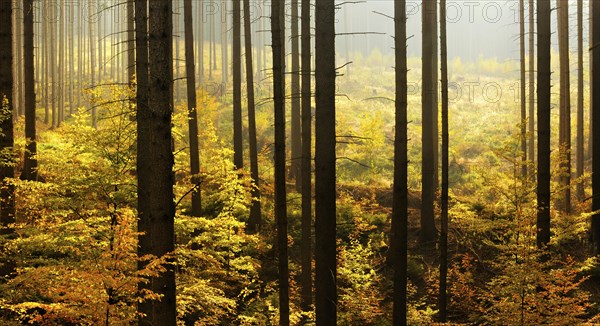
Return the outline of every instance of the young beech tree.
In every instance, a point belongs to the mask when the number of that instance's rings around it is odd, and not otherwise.
[[[407,117],[407,71],[406,1],[399,0],[394,2],[395,40],[395,129],[394,154],[394,176],[391,238],[392,262],[394,272],[393,313],[393,325],[407,325],[407,279],[408,213],[408,166]]]
[[[551,6],[548,0],[537,0],[538,52],[537,77],[538,90],[537,91],[538,148],[537,199],[538,210],[537,217],[537,245],[541,248],[548,244],[550,237],[550,143],[551,73],[550,59],[551,47],[551,28],[550,24]]]
[[[137,119],[138,137],[137,141],[138,211],[139,219],[138,224],[139,238],[138,253],[140,258],[151,255],[162,259],[174,250],[174,225],[175,207],[173,199],[173,166],[174,162],[172,146],[171,123],[171,116],[173,108],[173,58],[172,35],[173,31],[172,4],[171,0],[151,0],[149,4],[149,29],[146,34],[145,10],[143,1],[137,1],[136,5],[142,5],[136,8],[137,37],[141,38],[136,41],[138,51],[137,58],[137,68],[138,74],[147,67],[148,79],[138,83],[138,106]],[[173,264],[167,263],[164,272],[139,285],[141,292],[150,291],[161,296],[160,300],[149,300],[139,303],[138,308],[140,325],[176,325],[175,276]],[[148,47],[148,66],[141,57],[147,52],[139,47]],[[146,39],[150,40],[146,44],[142,44]]]
[[[278,252],[279,294],[279,311],[280,325],[289,325],[289,281],[288,258],[287,213],[286,183],[285,168],[285,82],[283,68],[285,59],[284,38],[283,38],[285,22],[283,14],[284,10],[283,1],[279,0],[272,0],[271,7],[271,23],[273,63],[273,87],[275,138],[274,180],[275,184],[275,218],[277,226],[277,240],[276,247]]]
[[[315,45],[316,113],[315,136],[315,221],[316,245],[315,251],[316,265],[315,287],[316,291],[316,325],[335,325],[337,316],[336,269],[336,147],[335,120],[336,113],[335,96],[335,84],[336,78],[335,55],[335,0],[318,0],[316,4],[315,23]]]

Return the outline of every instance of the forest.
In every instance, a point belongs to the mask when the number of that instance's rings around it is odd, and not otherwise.
[[[600,325],[600,95],[600,42],[600,0],[513,0],[491,1],[401,0],[0,0],[0,235],[0,325],[395,325]]]

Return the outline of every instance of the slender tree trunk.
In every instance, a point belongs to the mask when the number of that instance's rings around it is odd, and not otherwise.
[[[49,59],[49,44],[50,40],[49,33],[50,28],[49,25],[48,16],[52,14],[48,11],[48,6],[42,3],[43,10],[41,19],[44,27],[43,29],[44,31],[43,43],[44,67],[44,93],[43,102],[45,113],[44,118],[44,122],[46,125],[50,123],[50,111],[49,100],[50,96],[49,91],[50,78],[49,69],[50,64]]]
[[[51,120],[52,122],[51,127],[55,129],[57,120],[56,103],[57,96],[56,87],[57,80],[55,71],[57,63],[57,59],[55,51],[56,41],[56,23],[52,21],[49,22],[50,28],[50,53],[49,57],[51,81]],[[54,15],[51,17],[56,17],[57,13],[56,6],[52,6],[51,14]]]
[[[23,48],[22,37],[22,19],[21,17],[22,9],[20,6],[22,3],[22,1],[15,1],[14,11],[13,9],[15,20],[15,34],[13,39],[15,44],[15,60],[14,58],[15,66],[16,77],[15,88],[16,92],[14,100],[15,100],[13,114],[16,118],[24,113],[23,102],[24,104],[23,79],[23,63],[22,52]]]
[[[24,0],[23,4],[24,16],[24,54],[25,100],[25,136],[27,140],[27,144],[24,156],[24,166],[21,179],[33,181],[37,179],[37,161],[36,157],[37,153],[36,138],[36,103],[35,85],[34,74],[34,0]]]
[[[434,137],[435,130],[438,128],[433,125],[438,120],[433,117],[437,115],[437,101],[435,101],[435,95],[437,92],[437,86],[436,75],[434,69],[437,57],[434,53],[435,49],[433,39],[433,35],[437,25],[435,20],[437,10],[435,1],[427,1],[423,0],[423,37],[422,84],[422,151],[422,198],[421,221],[420,239],[422,243],[431,243],[435,241],[436,233],[434,213],[434,203],[437,180],[436,175],[436,170],[437,162],[435,152],[437,145],[437,135]]]
[[[83,82],[83,73],[84,69],[83,60],[84,47],[85,47],[82,36],[84,27],[82,13],[81,8],[78,12],[78,82],[77,101],[77,107],[80,108],[82,103],[81,102],[81,93]]]
[[[311,10],[311,0],[301,0],[301,67],[302,71],[301,86],[301,92],[302,126],[301,130],[302,136],[302,158],[301,167],[302,179],[301,190],[302,202],[301,207],[302,211],[301,224],[301,304],[303,311],[309,311],[313,301],[312,288],[312,184],[311,171],[312,157],[311,153],[312,143],[311,80]]]
[[[243,0],[244,20],[245,57],[246,71],[247,100],[249,139],[250,171],[254,186],[252,189],[252,196],[253,200],[250,209],[250,215],[249,232],[260,232],[261,220],[260,185],[258,165],[258,154],[256,128],[255,113],[255,104],[253,64],[252,45],[251,20],[250,13],[250,0]]]
[[[279,263],[278,267],[279,275],[279,295],[280,325],[289,325],[289,281],[287,235],[287,217],[285,165],[285,81],[283,72],[285,48],[284,47],[283,29],[285,28],[285,22],[282,16],[284,1],[276,0],[272,0],[271,5],[271,21],[273,65],[275,139],[275,218],[277,226],[277,247]]]
[[[600,66],[600,48],[594,45],[600,44],[600,3],[592,0],[592,31],[591,52],[592,68],[591,72],[592,88],[592,93],[600,94]],[[592,161],[592,211],[596,212],[600,211],[600,141],[593,142]],[[600,254],[600,213],[595,213],[592,218],[592,236],[595,255]],[[593,96],[591,104],[592,112],[593,126],[600,126],[600,96]],[[592,130],[592,135],[589,140],[596,138],[596,140],[600,139],[600,128],[597,127]]]
[[[138,186],[138,212],[139,216],[138,231],[143,233],[139,238],[138,252],[140,257],[150,254],[160,258],[174,250],[174,224],[175,208],[173,198],[173,188],[174,176],[172,170],[174,161],[172,148],[171,119],[173,108],[173,31],[172,2],[168,0],[151,0],[149,4],[149,18],[148,53],[148,89],[142,89],[145,83],[138,83],[138,94],[147,92],[147,97],[138,98],[138,104],[142,103],[138,110],[138,156],[137,160]],[[152,277],[149,284],[139,284],[143,288],[147,288],[155,293],[164,296],[159,300],[148,301],[138,305],[138,312],[146,315],[139,319],[139,325],[176,325],[175,275],[172,263],[166,263],[166,270],[156,277]],[[144,68],[142,55],[146,52],[140,46],[145,40],[141,34],[146,30],[143,16],[136,19],[138,31],[137,47],[138,51],[138,72]],[[139,15],[143,8],[137,8]]]
[[[95,78],[96,70],[95,66],[96,62],[95,53],[95,45],[96,41],[94,31],[94,20],[93,18],[95,14],[93,11],[96,6],[94,0],[92,0],[88,8],[89,30],[88,40],[89,38],[89,54],[90,52],[89,61],[90,73],[91,83],[91,87],[96,87],[96,82]],[[92,99],[91,103],[92,109],[92,127],[97,129],[97,113],[96,104]]]
[[[442,98],[441,103],[442,135],[442,162],[441,199],[440,258],[439,309],[439,316],[440,322],[445,323],[447,320],[447,309],[448,295],[447,291],[448,257],[448,210],[449,200],[448,196],[449,186],[449,162],[448,158],[449,142],[448,109],[449,109],[448,90],[447,40],[446,21],[446,0],[440,1],[441,66],[441,86]],[[525,104],[524,99],[525,95],[524,84],[524,33],[522,33],[522,80],[522,100],[523,130],[525,130]],[[526,155],[526,147],[523,147],[523,155]],[[525,144],[525,133],[523,133],[523,144]],[[523,16],[521,16],[521,26],[523,26]],[[521,8],[522,8],[524,0],[521,0]],[[526,175],[526,169],[523,174]],[[525,12],[521,9],[521,13]]]
[[[590,136],[593,135],[593,108],[590,104],[589,130],[588,145],[588,158],[592,160],[593,154],[593,137]],[[589,31],[588,48],[591,48],[593,45],[593,24],[594,20],[593,11],[593,1],[589,1]],[[593,86],[594,78],[590,78],[589,85],[590,92],[589,93],[589,103],[593,103]],[[592,72],[593,64],[593,56],[590,52],[589,61],[589,68]]]
[[[65,52],[65,46],[64,48],[65,40],[65,36],[64,25],[65,19],[62,14],[64,12],[64,8],[63,1],[59,1],[60,20],[58,18],[59,29],[59,33],[58,43],[59,49],[58,57],[59,61],[58,66],[58,108],[57,127],[61,127],[60,126],[63,120],[65,103],[64,102],[64,93],[65,83],[64,79],[65,59],[64,60]]]
[[[74,32],[75,28],[74,21],[74,10],[75,4],[69,3],[69,39],[69,101],[69,116],[73,115],[75,106],[74,97],[74,89],[75,67],[75,54],[74,47],[75,49],[74,38]]]
[[[576,192],[576,196],[579,201],[583,201],[585,196],[584,191],[584,183],[581,179],[584,172],[584,161],[585,157],[584,148],[584,88],[583,55],[583,0],[577,0],[577,44],[578,58],[577,79],[578,83],[577,90],[577,145],[576,154],[577,155],[576,162],[576,178],[581,180],[577,181]]]
[[[127,8],[126,6],[127,14],[127,63],[128,83],[132,83],[135,76],[135,25],[134,0],[127,0]]]
[[[534,0],[529,0],[529,117],[528,121],[529,127],[528,154],[529,160],[534,161],[535,157],[535,71],[534,40],[535,36],[534,25],[535,19]],[[530,174],[533,178],[534,173]]]
[[[560,182],[562,187],[564,187],[561,198],[561,207],[566,213],[570,213],[571,209],[570,189],[571,177],[571,120],[570,115],[571,111],[570,104],[570,87],[569,48],[569,21],[568,0],[557,0],[558,16],[558,30],[559,50],[560,72],[559,135],[559,142],[561,154],[561,159],[560,163],[561,169]]]
[[[199,77],[198,75],[199,80],[198,81],[200,85],[204,85],[204,39],[205,33],[204,10],[204,4],[203,0],[198,1],[199,9],[198,30],[198,37],[197,35],[198,41],[198,67]]]
[[[0,52],[0,98],[3,98],[2,104],[3,114],[0,118],[0,128],[2,132],[0,135],[0,149],[4,152],[12,153],[14,145],[13,126],[12,112],[13,108],[13,87],[14,83],[13,76],[13,39],[12,12],[13,8],[12,1],[2,1],[0,4],[0,47],[4,50]],[[14,178],[14,159],[11,155],[3,157],[3,163],[0,167],[1,186],[0,191],[0,235],[5,235],[14,233],[14,229],[11,225],[15,222],[15,210],[14,187],[8,179]],[[14,261],[9,257],[3,260],[0,265],[0,276],[11,275],[15,269]]]
[[[407,112],[407,63],[406,0],[396,0],[395,5],[395,46],[395,126],[394,159],[394,174],[391,241],[392,245],[392,263],[394,271],[393,318],[393,325],[407,325],[407,266],[408,232],[408,169]]]
[[[527,125],[526,121],[527,117],[526,98],[526,86],[525,41],[525,15],[524,4],[525,0],[519,0],[519,7],[520,19],[519,23],[520,29],[520,91],[521,117],[521,140],[522,162],[521,173],[523,177],[527,177]]]
[[[242,122],[241,75],[241,13],[240,15],[241,7],[240,5],[242,0],[232,0],[233,7],[232,30],[233,28],[232,51],[233,97],[233,134],[234,156],[234,164],[237,170],[243,168],[243,145]],[[226,71],[225,67],[222,71]]]
[[[336,283],[336,161],[335,106],[335,83],[336,79],[335,58],[335,0],[318,0],[316,4],[315,26],[316,56],[315,74],[316,80],[316,115],[315,138],[316,142],[315,155],[315,193],[316,269],[316,276],[315,280],[316,290],[316,325],[335,325],[337,316],[336,309],[337,302]]]
[[[197,104],[195,82],[195,68],[193,36],[193,23],[192,0],[184,0],[184,13],[186,69],[188,113],[190,152],[190,169],[192,185],[196,188],[192,193],[192,205],[191,216],[201,216],[201,198],[199,174],[200,168],[198,130],[197,113]]]
[[[537,80],[538,84],[537,93],[538,105],[537,110],[538,132],[538,154],[537,203],[538,207],[537,218],[537,236],[536,241],[539,248],[545,247],[548,243],[550,239],[550,125],[550,117],[551,73],[550,59],[551,39],[551,29],[550,18],[551,10],[550,1],[546,0],[537,0],[537,7],[538,54],[537,73]]]
[[[228,46],[227,37],[228,33],[227,14],[227,3],[225,0],[221,0],[221,62],[222,74],[221,74],[224,93],[227,88],[227,85],[229,80],[228,71],[229,73],[228,58]]]
[[[291,3],[291,85],[291,177],[295,178],[295,182],[296,191],[301,192],[301,180],[302,182],[300,167],[301,169],[301,133],[300,92],[300,76],[299,72],[300,68],[298,17],[298,0],[292,0]]]

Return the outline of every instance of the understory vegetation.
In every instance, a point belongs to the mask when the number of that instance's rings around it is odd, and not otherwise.
[[[137,284],[162,271],[166,259],[172,259],[176,265],[178,317],[179,325],[276,325],[278,321],[277,269],[273,212],[273,114],[269,102],[258,107],[257,124],[263,228],[260,234],[246,233],[253,184],[248,170],[236,171],[232,162],[230,96],[199,91],[199,116],[201,171],[202,217],[191,217],[187,104],[178,102],[173,120],[175,164],[176,249],[168,258],[137,257],[136,164],[136,127],[129,101],[135,91],[123,86],[101,86],[88,94],[101,113],[97,130],[90,126],[88,108],[82,108],[54,130],[38,123],[39,181],[14,180],[17,216],[13,235],[1,237],[1,260],[16,264],[16,276],[0,284],[0,324],[5,325],[127,325],[136,321],[136,303],[157,298],[150,292],[139,293]],[[552,237],[547,252],[536,249],[536,199],[533,178],[521,176],[519,126],[518,99],[513,92],[515,64],[482,59],[474,64],[450,63],[451,79],[457,86],[450,95],[450,144],[449,319],[453,324],[514,325],[568,325],[600,323],[600,261],[589,257],[590,200],[577,201],[571,215],[552,208]],[[393,155],[393,79],[392,57],[375,52],[368,56],[356,54],[351,74],[338,79],[340,93],[337,113],[338,196],[337,211],[339,325],[391,325],[392,270],[387,262],[392,195]],[[409,308],[409,325],[434,324],[438,289],[438,248],[418,245],[420,198],[421,151],[420,92],[416,83],[409,93]],[[300,196],[288,181],[291,324],[314,322],[314,313],[300,310]],[[23,130],[17,129],[14,155],[22,159],[25,144]],[[560,193],[558,155],[553,161],[553,194]],[[418,80],[420,59],[409,59],[409,81]],[[576,182],[584,182],[589,197],[589,173]],[[264,87],[256,96],[264,99],[270,96]],[[529,171],[534,174],[535,164],[529,163]],[[138,271],[142,259],[147,267]],[[19,159],[15,170],[23,169]]]

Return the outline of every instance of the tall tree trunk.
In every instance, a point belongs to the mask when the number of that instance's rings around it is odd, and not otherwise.
[[[131,86],[135,75],[135,25],[134,0],[127,0],[127,8],[126,6],[127,14],[127,66],[128,82]]]
[[[56,22],[52,21],[49,22],[50,30],[50,52],[49,57],[51,81],[51,119],[52,123],[51,126],[52,128],[56,127],[57,116],[56,107],[56,101],[57,97],[56,86],[57,80],[55,71],[57,64],[57,59],[55,51],[56,41]],[[51,17],[58,17],[55,15],[58,15],[56,6],[52,6],[51,14],[54,15]]]
[[[232,30],[233,28],[232,51],[233,97],[233,134],[234,156],[234,164],[237,170],[243,168],[243,145],[242,122],[241,76],[241,21],[241,0],[232,0],[233,7]]]
[[[559,129],[560,163],[561,169],[560,182],[562,187],[564,187],[560,201],[563,210],[569,214],[571,210],[570,188],[571,178],[571,132],[570,83],[569,50],[569,7],[568,0],[557,0],[558,24],[559,55],[560,67],[560,89],[559,120]]]
[[[576,173],[576,178],[581,180],[577,181],[576,192],[576,196],[579,201],[583,201],[585,196],[584,191],[584,183],[581,179],[584,172],[584,162],[585,158],[584,147],[584,88],[583,55],[583,0],[577,0],[577,44],[578,58],[577,79],[578,83],[577,90],[577,126]]]
[[[395,130],[394,153],[394,174],[391,242],[392,240],[392,263],[394,271],[393,314],[393,325],[407,325],[407,262],[408,240],[408,169],[407,116],[407,63],[406,0],[396,0],[395,5],[395,39]]]
[[[252,189],[252,196],[253,200],[250,208],[249,227],[249,232],[259,232],[262,221],[261,220],[260,185],[258,165],[258,153],[255,114],[255,104],[253,64],[252,41],[250,9],[250,0],[243,0],[244,22],[245,55],[246,73],[247,100],[248,120],[250,168],[251,175],[254,185]]]
[[[272,0],[271,5],[271,21],[273,65],[274,108],[275,142],[275,159],[274,163],[275,175],[275,218],[277,226],[277,241],[279,281],[279,301],[280,325],[289,325],[289,281],[287,235],[287,215],[285,166],[285,80],[283,70],[285,56],[284,37],[285,22],[282,15],[284,4],[282,0]]]
[[[42,16],[43,14],[42,21],[44,34],[43,41],[44,68],[44,92],[43,103],[45,111],[44,122],[46,125],[50,123],[50,107],[49,103],[50,95],[50,68],[49,70],[50,63],[49,58],[50,36],[49,37],[50,25],[48,17],[52,14],[47,7],[48,6],[43,6]]]
[[[535,52],[534,48],[535,44],[534,40],[535,36],[534,24],[535,20],[534,0],[529,0],[529,115],[528,122],[529,126],[528,155],[529,160],[534,161],[535,157],[535,86],[535,58],[534,54]],[[533,172],[530,176],[534,176]]]
[[[25,136],[27,140],[27,144],[24,156],[24,166],[21,179],[33,181],[37,179],[37,161],[36,157],[37,153],[36,136],[36,101],[34,71],[34,0],[24,0],[23,4],[24,16],[24,64],[25,90]]]
[[[538,248],[542,248],[547,245],[550,239],[550,142],[551,72],[550,60],[551,40],[551,26],[550,22],[551,10],[550,1],[546,0],[537,0],[537,10],[538,49],[537,78],[538,85],[537,92],[537,98],[538,104],[537,111],[538,133],[538,155],[537,202],[538,207],[537,218],[537,233],[536,240]]]
[[[75,54],[74,47],[75,49],[74,38],[74,30],[76,29],[74,23],[74,9],[75,5],[71,3],[69,6],[69,24],[71,28],[69,30],[69,116],[73,115],[75,107],[74,96],[74,89],[75,67]]]
[[[311,171],[312,157],[311,153],[312,143],[311,78],[311,0],[301,0],[301,67],[302,71],[301,86],[301,92],[302,126],[301,130],[302,136],[302,156],[301,169],[302,179],[301,190],[302,202],[301,207],[302,211],[301,224],[301,306],[304,311],[309,311],[313,301],[312,288],[312,184]]]
[[[65,61],[64,57],[65,53],[64,49],[65,41],[65,33],[64,28],[65,18],[61,15],[64,11],[64,5],[63,1],[59,1],[59,5],[58,6],[60,14],[60,19],[57,19],[59,24],[58,53],[58,108],[57,127],[61,127],[60,126],[63,120],[65,103],[64,102],[64,92],[65,84],[64,77]]]
[[[4,49],[0,53],[0,98],[3,98],[2,105],[3,113],[0,117],[0,128],[2,132],[0,135],[0,151],[5,152],[12,153],[14,145],[13,126],[12,112],[13,108],[13,89],[14,85],[13,74],[13,50],[12,45],[13,41],[12,10],[13,10],[12,1],[2,1],[0,4],[0,46]],[[14,187],[8,179],[14,178],[14,160],[11,154],[2,158],[2,163],[0,166],[0,181],[1,185],[0,192],[0,234],[5,235],[14,233],[14,229],[11,225],[15,222],[15,210]],[[13,274],[15,267],[14,261],[8,257],[8,260],[3,259],[0,265],[0,275],[3,276]]]
[[[296,191],[301,192],[301,180],[302,182],[300,167],[301,169],[301,133],[300,92],[300,76],[299,72],[300,68],[298,20],[298,0],[292,0],[291,3],[291,87],[291,177],[295,178],[295,185]]]
[[[203,0],[199,0],[198,3],[199,8],[198,31],[198,51],[197,49],[198,55],[198,76],[199,80],[198,81],[201,86],[204,84],[204,38],[205,34],[204,11],[204,4]]]
[[[228,47],[227,36],[228,32],[227,15],[227,3],[225,0],[221,0],[221,61],[222,75],[221,73],[223,88],[224,93],[225,92],[229,80],[228,71],[229,73],[228,58]],[[216,59],[215,64],[216,66]]]
[[[315,284],[316,288],[316,325],[335,325],[337,316],[336,309],[337,302],[336,283],[336,153],[335,114],[335,85],[336,79],[335,56],[335,0],[320,0],[316,2],[315,27],[316,56],[315,65],[316,89],[316,114],[315,137],[316,142],[315,155],[315,192],[316,270]]]
[[[521,139],[522,163],[521,172],[523,177],[527,177],[527,167],[526,163],[527,159],[527,126],[526,121],[527,117],[526,98],[526,88],[525,41],[525,15],[524,4],[525,0],[519,0],[519,14],[520,19],[519,23],[520,29],[520,93],[521,115]]]
[[[148,101],[138,108],[138,156],[137,160],[138,182],[138,212],[139,216],[138,231],[142,233],[139,237],[139,257],[150,254],[159,258],[174,251],[174,224],[175,208],[173,198],[173,188],[174,176],[172,170],[174,161],[172,148],[171,119],[173,107],[173,31],[172,2],[168,0],[151,0],[149,4],[149,21],[151,21],[148,32],[148,88],[142,89],[143,84],[138,84],[138,94],[147,92],[147,99],[144,94],[141,102]],[[160,301],[147,301],[138,306],[140,312],[146,315],[139,320],[140,325],[176,325],[175,279],[174,266],[168,262],[165,271],[158,276],[151,278],[150,283],[140,285],[162,296]],[[138,71],[145,68],[139,57],[146,52],[139,48],[144,39],[137,41],[138,48]],[[144,32],[144,24],[138,24],[140,34]],[[136,22],[140,22],[145,17],[140,17]]]
[[[438,120],[433,116],[437,116],[437,101],[435,101],[435,95],[437,92],[437,87],[436,74],[434,68],[437,57],[434,53],[435,49],[433,39],[433,35],[437,25],[436,20],[437,10],[435,1],[427,1],[423,0],[423,39],[422,80],[423,78],[422,96],[422,199],[420,239],[422,243],[431,243],[435,241],[436,233],[434,213],[434,203],[437,180],[436,175],[436,170],[437,162],[435,152],[437,145],[437,133],[434,138],[435,130],[438,128],[433,124]]]
[[[445,323],[447,320],[447,306],[448,298],[447,287],[448,261],[448,211],[449,200],[448,196],[449,186],[449,161],[448,157],[449,141],[448,108],[449,110],[448,89],[447,41],[446,20],[446,0],[440,0],[440,32],[441,36],[440,40],[441,48],[441,86],[442,98],[441,103],[442,135],[442,155],[441,203],[440,244],[440,269],[439,292],[439,316],[440,322]],[[522,112],[525,117],[524,86],[524,32],[521,37],[522,43],[522,83]],[[524,155],[526,155],[526,147],[523,147]],[[523,145],[525,140],[525,134],[523,134]],[[524,119],[522,125],[524,130],[525,126]],[[521,0],[521,6],[523,6],[523,0]],[[521,23],[523,20],[523,16],[521,16]],[[525,169],[524,175],[527,173]]]
[[[195,189],[192,193],[192,205],[191,216],[201,216],[201,195],[199,175],[200,171],[199,146],[198,133],[197,110],[197,104],[195,82],[195,69],[193,35],[193,23],[192,0],[184,0],[184,17],[185,39],[185,53],[187,89],[188,116],[190,151],[190,165],[191,181]]]
[[[592,10],[592,33],[591,52],[592,68],[591,72],[592,88],[592,93],[600,94],[600,48],[594,45],[600,44],[600,3],[593,1],[591,2]],[[600,211],[600,141],[593,142],[592,161],[592,211],[596,212]],[[594,96],[591,103],[593,124],[592,134],[590,138],[590,142],[593,138],[600,139],[600,104],[600,96]],[[595,255],[600,254],[600,213],[595,213],[592,218],[592,236]]]
[[[588,137],[588,159],[592,159],[593,155],[593,137],[590,136],[593,135],[593,108],[590,104],[589,121],[589,133],[590,137]],[[593,25],[594,21],[593,10],[593,1],[589,1],[589,31],[588,48],[592,47],[594,43],[592,42],[593,38]],[[589,103],[593,103],[593,86],[594,78],[590,78],[589,93]],[[593,64],[593,56],[590,52],[589,61],[589,68],[592,72]]]
[[[95,14],[93,11],[96,6],[94,0],[91,0],[88,8],[89,30],[88,38],[89,40],[89,54],[90,52],[89,61],[90,73],[91,83],[91,87],[96,87],[96,82],[95,78],[96,70],[95,63],[96,65],[95,50],[95,46],[96,40],[94,36],[94,22],[93,18]],[[95,104],[92,97],[91,105],[92,109],[92,127],[97,129],[97,115],[96,102]]]
[[[442,211],[440,221],[440,289],[439,298],[440,322],[445,323],[446,319],[448,302],[447,284],[448,274],[448,172],[448,147],[449,143],[448,126],[448,53],[446,37],[446,0],[440,0],[440,29],[442,89],[442,184],[441,205]],[[522,50],[522,78],[523,83],[521,97],[525,98],[525,66],[525,51]],[[523,116],[525,116],[525,103],[522,99],[521,105]],[[523,149],[525,156],[527,149],[525,146]],[[524,49],[524,38],[521,37],[523,47]],[[523,120],[523,129],[525,126],[525,120]],[[525,170],[523,174],[525,176],[528,172]],[[526,136],[523,133],[523,142]],[[521,7],[523,4],[523,0],[521,0]],[[520,20],[523,21],[523,15]]]

